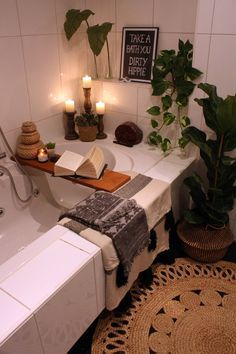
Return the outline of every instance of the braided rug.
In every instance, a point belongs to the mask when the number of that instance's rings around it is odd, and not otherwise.
[[[236,354],[236,264],[222,261],[212,264],[203,264],[187,259],[180,259],[170,266],[159,265],[154,268],[154,279],[152,285],[147,288],[142,288],[137,282],[131,290],[133,301],[131,306],[124,314],[118,311],[104,312],[99,320],[93,337],[92,354],[152,354],[156,353],[165,354]]]

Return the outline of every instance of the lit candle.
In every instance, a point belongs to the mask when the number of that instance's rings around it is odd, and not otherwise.
[[[65,111],[68,113],[74,113],[75,111],[75,105],[74,100],[70,99],[67,99],[65,102]]]
[[[102,115],[105,113],[105,103],[101,101],[100,101],[96,103],[96,112],[99,116],[99,114]]]
[[[87,75],[86,76],[82,78],[83,86],[83,88],[91,88],[91,77]]]
[[[37,157],[39,162],[46,162],[48,160],[48,156],[47,151],[45,148],[40,148],[42,149],[39,149]]]

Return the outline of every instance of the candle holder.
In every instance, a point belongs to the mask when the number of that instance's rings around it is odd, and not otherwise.
[[[74,114],[75,116],[76,111],[74,112],[66,112],[65,110],[64,115],[64,121],[65,135],[65,139],[68,140],[74,140],[79,138],[78,134],[75,131]]]
[[[92,105],[90,98],[91,92],[91,88],[83,88],[85,100],[84,101],[84,108],[85,112],[89,114],[91,113]]]
[[[98,132],[96,138],[99,139],[104,139],[108,136],[106,135],[108,134],[104,133],[104,129],[103,116],[105,115],[101,114],[97,114],[98,118]]]

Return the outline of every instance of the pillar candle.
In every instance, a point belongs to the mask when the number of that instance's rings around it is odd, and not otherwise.
[[[91,88],[91,77],[87,75],[86,76],[82,78],[83,86],[83,88]]]
[[[71,113],[75,112],[75,105],[74,100],[70,99],[67,99],[65,102],[65,110],[67,113]]]
[[[101,101],[100,101],[96,103],[96,113],[99,114],[103,115],[105,112],[105,103]]]

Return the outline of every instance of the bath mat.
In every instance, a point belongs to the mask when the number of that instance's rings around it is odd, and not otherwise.
[[[171,266],[155,266],[153,284],[147,288],[142,288],[137,284],[131,289],[133,300],[131,307],[124,314],[118,311],[104,312],[99,320],[93,337],[92,354],[150,354],[159,353],[184,354],[188,353],[195,354],[210,354],[215,353],[224,354],[232,354],[236,352],[236,264],[222,261],[212,264],[203,264],[187,259],[179,259]]]

